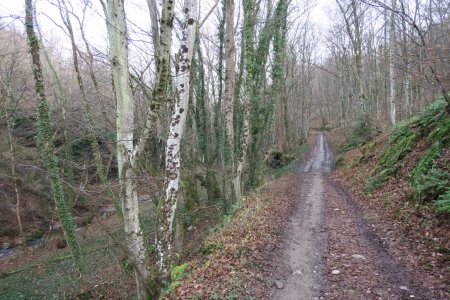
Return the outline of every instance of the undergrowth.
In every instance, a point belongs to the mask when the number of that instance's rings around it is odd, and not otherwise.
[[[359,148],[367,143],[380,133],[380,131],[372,126],[368,123],[360,123],[350,134],[346,136],[346,142],[342,144],[338,147],[338,152],[341,153],[357,148]]]
[[[409,153],[414,150],[420,140],[424,139],[426,144],[426,150],[421,156],[415,164],[409,175],[409,181],[414,190],[413,200],[420,201],[426,203],[433,202],[436,211],[450,213],[450,188],[449,157],[442,157],[444,152],[450,146],[450,119],[445,110],[446,102],[442,100],[439,100],[425,108],[419,116],[410,119],[399,123],[391,130],[391,135],[383,151],[380,162],[374,170],[371,179],[368,184],[367,189],[371,191],[375,190],[390,177],[395,176],[400,168],[407,163]]]
[[[295,172],[298,168],[299,164],[303,161],[306,154],[310,149],[310,147],[306,142],[297,147],[288,154],[283,155],[283,160],[287,160],[284,163],[276,167],[270,166],[266,166],[266,176],[269,178],[266,180],[271,180],[280,178],[289,174],[290,173]]]

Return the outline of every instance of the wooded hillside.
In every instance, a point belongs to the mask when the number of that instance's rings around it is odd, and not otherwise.
[[[94,228],[108,237],[111,258],[121,262],[110,267],[132,270],[136,281],[129,288],[138,299],[157,298],[173,288],[173,271],[189,257],[184,251],[190,243],[246,205],[247,195],[303,159],[311,130],[337,130],[349,149],[359,148],[394,125],[394,135],[387,144],[398,148],[387,149],[370,182],[370,190],[375,190],[398,170],[398,164],[427,134],[429,151],[412,171],[410,181],[418,200],[436,204],[436,211],[449,213],[448,171],[439,159],[448,153],[448,120],[450,112],[450,65],[449,61],[450,19],[448,2],[440,0],[339,0],[326,4],[329,20],[317,20],[317,3],[304,0],[143,1],[133,0],[25,0],[20,12],[12,15],[7,3],[0,6],[0,193],[0,239],[5,254],[33,242],[44,243],[54,238],[66,252],[71,275],[80,274],[84,281],[63,297],[78,297],[94,272],[92,249],[85,243],[86,232]],[[410,119],[437,99],[441,99],[430,109],[429,119]],[[127,286],[134,280],[127,272]],[[364,151],[361,160],[369,159]]]

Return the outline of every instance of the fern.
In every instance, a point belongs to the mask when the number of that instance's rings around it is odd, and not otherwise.
[[[380,162],[374,170],[370,181],[367,186],[367,190],[371,192],[377,188],[390,177],[395,175],[399,165],[414,148],[420,139],[425,138],[428,148],[419,159],[410,174],[409,180],[415,192],[412,199],[423,201],[435,201],[434,208],[440,212],[450,212],[450,173],[436,164],[436,160],[441,157],[444,152],[450,145],[450,119],[445,111],[446,101],[440,100],[425,108],[419,116],[410,119],[399,123],[391,130],[391,135],[383,151]],[[449,164],[446,161],[444,165]]]

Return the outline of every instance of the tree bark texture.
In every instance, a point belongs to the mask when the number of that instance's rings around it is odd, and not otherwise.
[[[158,266],[164,277],[167,277],[171,266],[171,257],[173,253],[173,229],[175,214],[178,202],[178,195],[180,184],[180,171],[181,161],[180,145],[187,117],[190,86],[190,72],[194,46],[197,22],[197,0],[185,0],[183,11],[185,18],[181,43],[177,56],[177,60],[175,84],[175,101],[171,119],[169,126],[169,132],[166,145],[165,190],[165,197],[160,204],[159,218],[156,241],[156,245],[158,256]]]
[[[134,116],[135,104],[132,95],[129,83],[128,54],[128,49],[124,7],[124,0],[107,0],[108,33],[110,49],[109,48],[112,73],[112,77],[116,102],[116,110],[117,154],[120,188],[124,219],[124,225],[127,247],[133,262],[137,285],[138,299],[146,299],[149,295],[149,273],[146,262],[146,252],[141,228],[139,220],[139,213],[137,189],[136,176],[136,166],[135,151],[133,143],[134,121]]]
[[[51,122],[51,114],[45,92],[43,73],[40,59],[39,46],[39,42],[34,30],[33,9],[33,4],[32,0],[25,0],[25,11],[26,15],[25,20],[26,32],[28,40],[30,53],[32,60],[32,69],[37,97],[38,104],[37,121],[37,139],[40,156],[49,174],[51,186],[52,195],[55,200],[58,214],[62,224],[64,234],[76,263],[78,268],[82,268],[82,253],[76,235],[74,228],[74,222],[65,198],[60,170],[59,161],[54,152],[53,142],[51,137],[52,131],[50,124]]]
[[[395,98],[396,96],[395,73],[395,67],[396,47],[395,14],[393,10],[391,13],[389,25],[390,26],[389,37],[390,42],[389,49],[389,72],[390,92],[389,96],[390,112],[390,120],[392,125],[395,125],[396,121],[396,102]],[[396,6],[396,0],[392,0],[391,4],[394,10]]]

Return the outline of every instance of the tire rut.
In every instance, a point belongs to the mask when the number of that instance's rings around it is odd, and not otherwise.
[[[375,233],[364,219],[361,208],[355,203],[352,200],[343,187],[336,181],[329,179],[328,186],[338,195],[337,199],[340,203],[341,207],[348,213],[363,243],[363,247],[368,247],[370,258],[368,262],[374,265],[382,273],[378,275],[384,277],[388,288],[392,291],[389,295],[382,299],[433,299],[432,291],[428,288],[422,286],[415,281],[410,271],[403,267],[395,258],[391,256],[387,249],[383,244],[382,238]],[[368,299],[372,299],[366,296]]]
[[[279,268],[272,289],[272,299],[413,299],[433,299],[432,292],[427,288],[414,281],[413,276],[390,255],[379,236],[372,230],[363,217],[362,211],[341,186],[330,178],[330,174],[334,167],[334,153],[324,134],[317,133],[316,142],[309,158],[299,168],[299,196],[285,233],[284,243],[279,251],[276,260]]]

